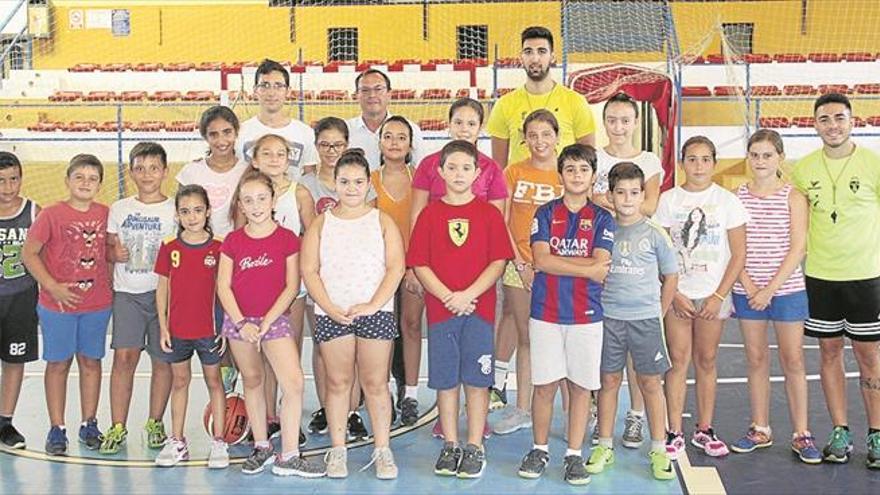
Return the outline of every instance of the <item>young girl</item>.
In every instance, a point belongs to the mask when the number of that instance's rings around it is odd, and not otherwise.
[[[597,178],[593,188],[593,200],[601,206],[613,211],[613,206],[606,195],[608,188],[608,173],[616,163],[624,161],[635,163],[644,173],[645,181],[644,189],[645,198],[640,211],[647,216],[653,216],[657,207],[663,175],[662,163],[658,156],[650,152],[640,150],[634,146],[634,135],[640,124],[638,103],[625,93],[621,92],[607,100],[603,109],[604,128],[609,144],[597,150]],[[628,357],[626,371],[631,406],[626,415],[621,444],[630,448],[637,448],[642,444],[644,437],[644,401],[637,384],[637,376],[632,366],[632,360]],[[598,438],[594,429],[594,440]]]
[[[558,122],[552,112],[540,108],[528,115],[524,122],[523,133],[530,152],[530,159],[509,166],[504,172],[510,199],[506,206],[505,217],[515,250],[515,260],[507,265],[503,278],[504,290],[503,316],[498,330],[499,336],[495,347],[500,351],[504,349],[504,341],[516,339],[516,368],[518,388],[516,407],[508,407],[506,413],[494,426],[494,432],[501,434],[512,433],[522,428],[531,428],[531,378],[529,336],[528,327],[532,283],[535,275],[530,243],[530,236],[534,215],[538,207],[562,195],[562,187],[557,165]]]
[[[223,106],[213,106],[202,114],[199,125],[201,135],[208,145],[208,154],[184,166],[175,178],[180,185],[198,184],[203,186],[208,193],[213,212],[211,219],[213,233],[221,239],[234,229],[230,211],[233,203],[232,196],[240,178],[249,165],[244,157],[236,154],[234,150],[239,128],[238,118],[232,110]]]
[[[682,424],[682,415],[687,393],[686,377],[692,353],[695,367],[697,406],[697,425],[690,442],[712,457],[728,455],[727,445],[716,436],[712,427],[716,393],[716,357],[724,322],[731,314],[732,304],[728,295],[745,264],[745,225],[749,217],[741,203],[733,194],[712,182],[712,175],[717,161],[714,143],[702,136],[695,136],[685,142],[682,151],[683,168],[686,178],[684,184],[666,192],[661,196],[655,219],[670,232],[675,247],[679,254],[688,251],[688,257],[679,257],[679,283],[672,307],[664,319],[667,343],[673,367],[666,374],[666,389],[669,429],[667,437],[667,455],[675,460],[685,447]],[[702,227],[692,228],[694,211],[699,211]],[[700,233],[699,242],[692,242],[695,231]]]
[[[345,121],[336,117],[326,117],[319,121],[315,130],[319,162],[317,174],[308,174],[302,177],[300,182],[311,193],[317,216],[336,205],[339,199],[336,189],[334,174],[336,165],[342,153],[348,149],[349,131]],[[327,432],[328,425],[324,405],[326,391],[325,382],[326,370],[320,350],[320,346],[314,346],[312,355],[316,391],[321,408],[312,413],[312,418],[308,426],[309,432],[322,434]],[[348,440],[357,441],[365,439],[369,434],[358,411],[361,399],[361,389],[356,378],[350,394],[348,425]],[[315,328],[315,310],[311,299],[307,297],[306,315],[311,329]],[[376,194],[371,185],[366,200],[375,206]]]
[[[406,311],[401,323],[403,335],[406,384],[406,397],[401,403],[402,422],[406,425],[407,410],[417,411],[418,377],[420,366],[422,336],[421,331],[421,315]],[[412,203],[409,224],[413,227],[420,213],[428,203],[439,200],[446,192],[446,184],[439,172],[440,151],[424,157],[412,178]],[[448,128],[450,137],[454,140],[465,140],[476,146],[484,120],[484,109],[479,102],[470,98],[460,98],[450,106]],[[503,213],[508,195],[507,188],[502,171],[495,161],[483,153],[478,153],[478,165],[480,172],[471,189],[476,197],[495,206]],[[490,409],[498,409],[506,403],[503,390],[507,375],[508,360],[515,346],[510,345],[504,362],[495,361],[496,382],[490,398]],[[403,296],[405,300],[414,296],[420,300],[423,307],[423,289],[412,270],[407,270],[403,285]],[[437,422],[434,431],[435,435],[443,435]]]
[[[289,158],[291,151],[285,138],[275,134],[266,134],[255,142],[252,149],[253,157],[251,164],[253,168],[262,172],[270,178],[273,185],[275,200],[273,211],[275,220],[282,226],[298,235],[302,234],[314,218],[314,205],[311,195],[305,187],[289,179],[288,174]],[[277,381],[268,362],[266,362],[266,399],[270,438],[280,431],[276,408],[277,398]],[[305,286],[301,284],[301,288],[289,312],[292,332],[301,353],[303,338],[304,315],[306,296]],[[243,212],[237,211],[236,226],[244,225]],[[307,437],[300,432],[300,446],[304,445]]]
[[[225,398],[219,367],[223,345],[216,345],[215,330],[215,293],[217,262],[220,252],[221,242],[213,237],[210,226],[210,204],[207,192],[201,185],[181,186],[175,197],[176,220],[179,226],[176,238],[167,240],[160,248],[155,267],[159,280],[156,292],[156,301],[161,337],[160,344],[167,361],[171,363],[173,377],[171,400],[172,434],[155,461],[157,465],[169,467],[190,457],[184,431],[191,371],[190,361],[194,353],[198,353],[211,401],[214,437],[208,461],[208,468],[226,468],[230,462],[224,437]]]
[[[328,477],[339,478],[347,477],[345,437],[346,417],[349,410],[350,391],[353,384],[356,364],[371,421],[375,444],[371,463],[376,462],[376,476],[381,479],[397,478],[397,469],[390,447],[391,399],[387,384],[392,346],[397,330],[394,318],[393,297],[404,271],[403,247],[398,227],[391,218],[368,204],[365,198],[370,185],[369,165],[361,151],[348,151],[341,156],[335,169],[336,189],[340,194],[338,205],[318,216],[304,237],[302,264],[307,287],[316,304],[317,321],[314,335],[321,348],[326,365],[327,379],[325,404],[331,439],[331,447],[326,456]]]
[[[805,254],[808,217],[808,205],[805,197],[782,179],[781,166],[785,158],[782,138],[774,130],[762,129],[753,134],[748,141],[748,162],[754,178],[737,189],[736,194],[747,210],[750,220],[746,228],[746,265],[733,289],[733,302],[744,340],[747,359],[752,416],[752,423],[746,435],[731,445],[733,452],[745,453],[772,445],[772,433],[769,425],[770,407],[770,358],[767,338],[768,322],[772,321],[776,332],[793,430],[791,448],[804,463],[821,463],[821,456],[808,429],[807,387],[802,344],[805,319],[809,316],[804,276],[800,264]]]
[[[256,447],[241,468],[244,474],[256,474],[274,462],[272,473],[285,476],[321,477],[325,472],[299,456],[298,437],[304,380],[296,342],[291,336],[290,324],[286,313],[299,290],[300,283],[298,262],[299,240],[294,233],[278,225],[273,218],[274,190],[271,178],[258,171],[249,171],[242,178],[236,191],[237,206],[244,214],[247,224],[226,237],[221,249],[217,291],[225,312],[222,334],[229,339],[230,347],[244,382],[245,403]],[[267,435],[266,406],[264,391],[264,368],[261,353],[266,356],[282,389],[280,420],[283,452],[276,457]]]

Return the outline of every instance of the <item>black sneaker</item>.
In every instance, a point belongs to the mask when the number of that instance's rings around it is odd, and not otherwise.
[[[443,476],[455,476],[457,475],[462,456],[462,449],[452,442],[445,442],[434,468],[434,473]]]
[[[302,429],[301,430],[300,428],[298,441],[299,447],[301,447],[305,446],[308,440],[306,435],[305,434]]]
[[[318,410],[312,413],[312,418],[308,426],[309,432],[313,434],[326,434],[328,430],[328,426],[325,409],[323,407]]]
[[[349,416],[348,421],[348,428],[347,437],[348,441],[358,441],[365,440],[369,435],[361,417],[357,411],[352,411]]]
[[[401,403],[401,424],[405,426],[411,426],[417,422],[418,418],[418,402],[415,398],[405,397]]]
[[[0,441],[6,448],[13,449],[24,449],[26,445],[24,437],[20,433],[12,424],[11,422],[5,422],[1,428],[0,426]]]
[[[564,478],[567,483],[574,485],[587,485],[590,481],[590,476],[586,469],[585,461],[582,456],[576,455],[569,455],[564,458]]]
[[[549,453],[541,449],[534,448],[523,459],[517,474],[521,477],[529,479],[537,479],[543,474],[550,459]]]
[[[279,421],[273,420],[269,420],[271,421],[267,421],[267,438],[270,439],[274,438],[280,435],[281,431],[281,425]]]
[[[263,448],[255,447],[242,466],[242,474],[256,474],[262,472],[265,468],[265,467],[273,464],[275,459],[274,449],[271,446]]]
[[[458,478],[477,478],[481,476],[486,465],[485,453],[481,448],[473,444],[467,444],[462,452],[462,457],[457,474]]]

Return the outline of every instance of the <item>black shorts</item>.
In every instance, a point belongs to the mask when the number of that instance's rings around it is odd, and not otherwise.
[[[847,281],[830,281],[806,277],[806,286],[809,309],[809,317],[805,323],[805,335],[820,338],[829,338],[846,336],[855,341],[880,341],[880,277],[871,279]]]
[[[0,361],[11,363],[23,363],[35,361],[39,358],[38,347],[38,319],[36,311],[38,292],[37,285],[33,287],[14,294],[0,297]]]

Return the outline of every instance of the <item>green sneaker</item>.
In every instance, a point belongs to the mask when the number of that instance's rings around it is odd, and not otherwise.
[[[146,437],[147,446],[151,449],[161,449],[166,442],[167,438],[162,421],[158,421],[150,417],[145,425],[144,429]]]
[[[654,478],[660,480],[671,480],[677,478],[671,462],[665,452],[651,451],[649,454],[652,471]]]
[[[613,449],[600,445],[592,449],[592,452],[586,466],[586,471],[591,474],[598,474],[604,471],[605,467],[614,464],[614,454]]]
[[[235,389],[238,377],[238,371],[235,367],[231,366],[221,366],[221,377],[225,394],[232,393]]]
[[[832,431],[831,436],[823,450],[823,458],[827,461],[837,463],[847,463],[853,448],[852,436],[849,430],[841,426],[835,426]]]
[[[866,464],[869,469],[880,469],[880,432],[875,432],[868,435],[866,439],[867,447],[867,457]]]
[[[105,455],[110,455],[117,454],[119,451],[121,446],[125,443],[128,432],[124,425],[120,423],[115,423],[104,435],[104,437],[99,449],[99,453]]]

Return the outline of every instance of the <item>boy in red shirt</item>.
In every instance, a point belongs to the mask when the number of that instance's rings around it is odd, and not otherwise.
[[[495,317],[495,283],[503,272],[506,261],[514,257],[503,218],[497,208],[475,197],[470,188],[479,174],[476,148],[469,141],[455,140],[443,147],[440,158],[440,173],[446,183],[446,196],[428,205],[420,214],[413,229],[406,265],[412,267],[425,289],[428,324],[428,347],[429,387],[437,391],[441,426],[446,440],[434,469],[435,474],[468,478],[480,477],[485,465],[485,455],[482,443],[482,433],[488,411],[488,387],[493,384],[493,332]],[[464,385],[467,404],[468,438],[464,450],[458,446],[457,424],[460,385]]]

